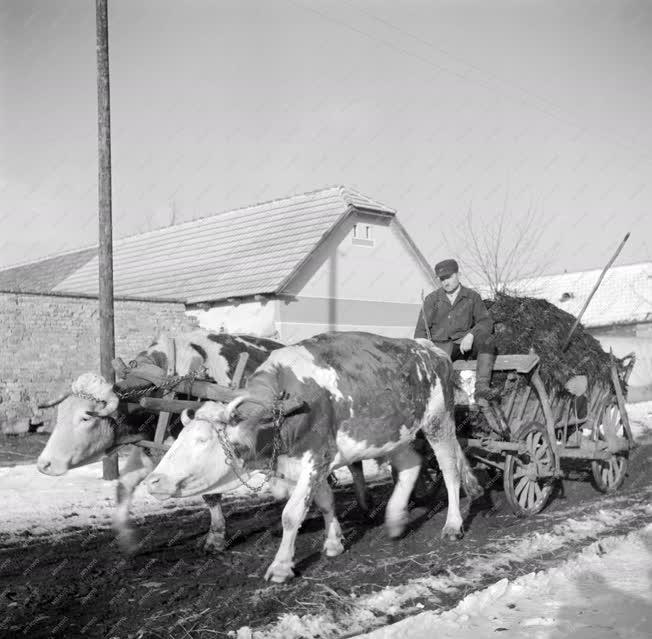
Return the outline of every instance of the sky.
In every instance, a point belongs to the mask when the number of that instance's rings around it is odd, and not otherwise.
[[[617,263],[652,260],[652,4],[647,0],[594,1],[486,0],[357,0],[349,1],[109,0],[114,237],[118,238],[234,208],[342,183],[397,209],[399,217],[431,263],[452,255],[464,261],[471,242],[466,220],[481,240],[494,234],[503,211],[502,247],[510,247],[521,231],[537,237],[521,258],[529,266],[548,273],[603,267],[627,231],[632,234]],[[90,0],[0,0],[0,267],[97,242],[97,100],[94,2]]]

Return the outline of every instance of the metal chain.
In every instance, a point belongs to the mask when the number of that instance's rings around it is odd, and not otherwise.
[[[163,390],[161,391],[169,390],[177,386],[184,381],[189,381],[191,387],[194,382],[200,375],[204,377],[206,373],[206,366],[199,367],[201,368],[191,370],[187,375],[175,375],[169,376],[159,385],[151,384],[147,387],[121,391],[121,389],[115,392],[121,400],[131,399],[136,397],[140,398],[154,391]]]
[[[270,471],[274,477],[277,473],[277,463],[282,443],[280,435],[281,427],[285,417],[283,406],[283,401],[289,397],[289,394],[284,391],[283,390],[275,399],[272,410],[273,425],[274,431],[272,443],[272,452],[270,462]]]
[[[246,487],[254,493],[259,493],[262,489],[266,481],[262,481],[258,486],[252,486],[243,476],[238,468],[240,460],[233,445],[226,435],[226,427],[225,426],[218,428],[217,433],[218,439],[224,451],[227,465],[231,467],[238,480]]]
[[[277,476],[277,466],[278,458],[281,452],[282,444],[280,433],[283,422],[285,418],[285,413],[283,407],[283,403],[289,396],[286,392],[282,392],[275,398],[272,410],[274,432],[270,462],[268,469],[259,471],[268,476],[267,479]],[[218,439],[224,451],[226,459],[226,464],[231,467],[235,475],[243,485],[256,494],[261,491],[266,482],[264,480],[259,486],[252,486],[244,477],[238,468],[240,459],[236,452],[235,448],[226,435],[226,426],[218,428],[217,434]]]

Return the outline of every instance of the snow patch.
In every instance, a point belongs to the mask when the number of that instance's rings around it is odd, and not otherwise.
[[[514,539],[506,535],[487,547],[482,557],[475,555],[468,560],[460,571],[461,575],[450,573],[448,575],[415,579],[403,585],[386,588],[376,593],[351,600],[353,612],[343,615],[335,620],[333,613],[301,616],[294,614],[283,614],[276,623],[252,632],[252,639],[294,639],[318,637],[325,638],[364,632],[378,625],[378,616],[415,613],[419,610],[419,605],[411,606],[410,602],[417,598],[426,598],[436,603],[441,595],[471,588],[515,562],[523,562],[537,559],[543,554],[551,553],[569,544],[593,538],[608,531],[614,527],[638,521],[643,514],[648,514],[649,504],[600,510],[597,514],[582,518],[570,519],[553,527],[551,532],[544,533],[536,532]],[[489,594],[482,595],[488,600],[507,589],[507,579],[495,583]],[[478,630],[474,637],[489,636]],[[413,635],[406,633],[391,636],[396,638]],[[321,628],[320,632],[310,634],[312,628]],[[422,637],[440,636],[430,632]],[[469,634],[455,637],[459,639],[473,636]],[[374,639],[380,639],[383,634],[373,635]],[[535,602],[541,607],[541,601],[535,598]],[[511,636],[523,636],[523,628],[520,633]],[[334,630],[325,632],[334,625]],[[548,635],[534,635],[544,637]]]
[[[468,595],[452,610],[442,613],[428,611],[364,635],[365,639],[431,639],[473,639],[492,636],[497,632],[506,639],[531,635],[538,638],[571,637],[578,639],[611,639],[618,636],[648,638],[652,629],[652,585],[649,574],[652,545],[652,524],[624,537],[610,537],[591,544],[576,557],[545,571],[529,573],[512,581],[505,578],[482,590]]]

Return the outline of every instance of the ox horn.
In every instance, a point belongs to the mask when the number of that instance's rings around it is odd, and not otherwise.
[[[37,405],[39,409],[51,408],[59,404],[71,395],[70,391],[66,393],[56,399],[52,401],[40,404]]]
[[[107,416],[114,412],[118,407],[119,403],[119,399],[117,395],[112,392],[104,403],[105,403],[104,407],[97,411],[98,416]]]

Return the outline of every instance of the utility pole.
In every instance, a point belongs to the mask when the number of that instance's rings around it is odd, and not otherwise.
[[[111,384],[115,379],[111,363],[115,356],[113,280],[111,173],[110,99],[108,35],[108,19],[107,0],[96,0],[96,32],[98,111],[98,160],[99,228],[99,282],[100,356],[101,374]],[[109,480],[118,478],[118,462],[117,453],[103,459],[103,479]]]

